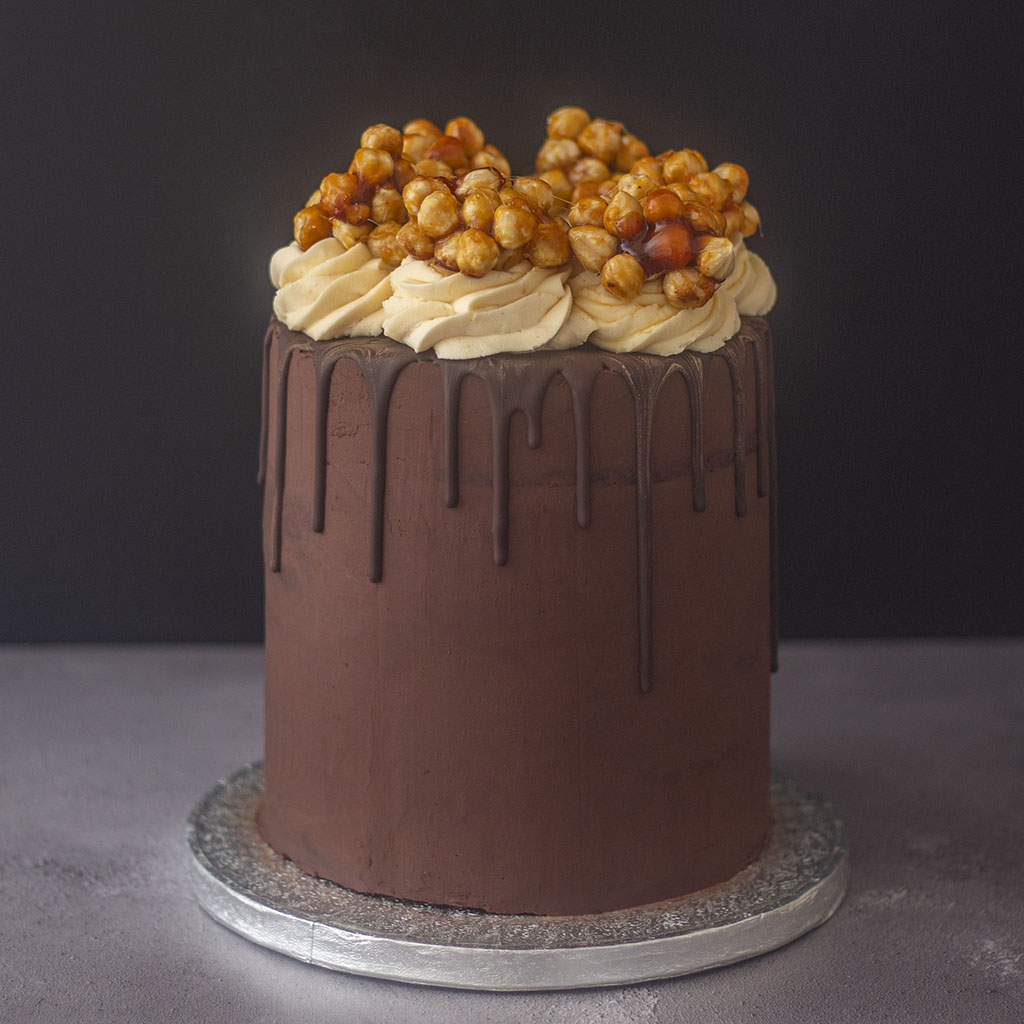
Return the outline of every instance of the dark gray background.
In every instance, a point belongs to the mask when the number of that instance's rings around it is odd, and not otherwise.
[[[256,463],[259,347],[271,301],[266,259],[289,235],[292,214],[327,170],[342,169],[368,123],[471,115],[523,170],[541,140],[546,112],[570,101],[624,122],[656,150],[686,145],[747,166],[765,230],[757,245],[778,278],[781,299],[772,317],[778,364],[783,633],[787,636],[1019,634],[1022,623],[1020,340],[1015,301],[1020,288],[1019,105],[1008,78],[1019,62],[1020,19],[1008,5],[762,5],[710,2],[570,6],[525,2],[509,5],[242,4],[164,5],[77,4],[73,10],[23,9],[2,14],[2,339],[0,343],[0,640],[251,640],[262,635]]]

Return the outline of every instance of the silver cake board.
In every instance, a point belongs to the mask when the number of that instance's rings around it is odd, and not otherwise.
[[[773,836],[757,860],[724,884],[682,898],[603,914],[572,916],[503,915],[422,904],[356,892],[305,874],[263,842],[255,824],[263,787],[262,764],[252,764],[220,782],[198,802],[189,819],[190,868],[194,890],[202,907],[217,921],[254,942],[308,963],[335,970],[416,984],[497,991],[550,990],[625,984],[685,975],[760,955],[790,942],[826,921],[840,904],[847,886],[848,866],[840,823],[826,802],[784,778],[772,779]]]

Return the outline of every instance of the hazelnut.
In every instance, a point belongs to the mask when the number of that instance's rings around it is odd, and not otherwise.
[[[729,198],[733,187],[714,172],[708,171],[692,175],[686,182],[702,202],[719,209]]]
[[[417,175],[414,166],[407,160],[403,158],[399,158],[394,160],[394,167],[393,180],[396,188],[400,191]]]
[[[436,178],[446,178],[451,176],[453,172],[452,167],[445,162],[433,159],[424,158],[418,161],[413,165],[418,175],[426,176]]]
[[[472,228],[459,232],[456,248],[456,261],[458,268],[462,273],[475,277],[483,276],[495,266],[500,254],[498,243],[484,231]]]
[[[569,223],[573,226],[582,226],[586,225],[603,226],[604,217],[608,204],[604,199],[598,196],[589,196],[582,199],[571,207],[569,214]]]
[[[403,202],[410,216],[415,217],[418,213],[423,200],[429,195],[439,190],[447,192],[447,188],[443,183],[426,176],[417,176],[404,187],[402,191]]]
[[[422,230],[435,239],[439,239],[447,235],[459,226],[459,211],[456,197],[446,190],[432,192],[421,201],[417,217],[417,222]]]
[[[756,208],[749,201],[743,201],[740,205],[743,215],[743,221],[741,231],[744,237],[748,237],[756,232],[760,225],[760,217]]]
[[[725,235],[725,221],[722,215],[716,210],[701,202],[690,202],[684,201],[682,215],[688,222],[693,230],[699,234]]]
[[[462,204],[460,214],[462,222],[466,227],[487,231],[491,229],[495,211],[501,204],[499,196],[494,190],[481,188],[470,191],[465,197]]]
[[[457,197],[463,198],[472,191],[479,189],[486,189],[496,191],[504,186],[504,178],[496,169],[488,168],[471,169],[460,174],[456,184],[455,193]]]
[[[377,124],[366,129],[363,133],[361,139],[362,148],[383,150],[389,153],[394,159],[401,156],[403,145],[402,133],[395,128],[385,124]]]
[[[464,117],[458,117],[449,121],[446,126],[444,136],[458,140],[467,156],[471,157],[480,151],[484,145],[484,134],[471,119]]]
[[[630,170],[631,174],[639,176],[645,176],[649,178],[657,185],[663,185],[665,181],[662,161],[658,158],[648,156],[635,161]]]
[[[619,149],[616,158],[616,169],[623,172],[629,171],[635,162],[649,155],[648,147],[634,135],[625,132],[621,137]]]
[[[366,239],[366,245],[373,256],[392,266],[397,266],[407,255],[403,245],[398,241],[399,225],[395,223],[380,224],[370,232]]]
[[[601,269],[601,277],[604,287],[611,293],[624,300],[634,299],[641,291],[644,279],[643,268],[637,259],[625,253],[620,253],[611,257]]]
[[[403,223],[407,218],[407,214],[402,197],[398,190],[390,186],[384,186],[377,189],[373,196],[370,209],[370,218],[378,224],[389,222]]]
[[[722,163],[712,171],[730,186],[731,190],[729,200],[734,203],[738,204],[745,198],[749,185],[749,175],[743,167],[734,163]]]
[[[630,173],[622,176],[617,183],[618,188],[638,199],[642,199],[645,195],[654,189],[660,187],[651,178],[644,174],[636,174]]]
[[[461,233],[457,231],[436,242],[434,246],[432,264],[436,267],[450,271],[455,271],[459,270],[457,259],[458,243]]]
[[[744,220],[744,214],[740,204],[729,201],[725,204],[721,211],[725,225],[723,234],[727,236],[742,233],[742,229]]]
[[[582,154],[579,146],[573,139],[561,139],[549,138],[542,145],[538,153],[536,161],[536,169],[540,172],[557,168],[564,168],[575,162]]]
[[[534,231],[533,235],[523,248],[526,258],[536,266],[544,268],[553,268],[567,263],[571,257],[567,234],[557,223],[539,223]]]
[[[590,116],[584,108],[569,106],[557,108],[547,117],[547,133],[550,138],[576,138],[590,122]]]
[[[573,253],[586,270],[599,273],[606,261],[617,253],[618,239],[602,227],[591,225],[583,225],[569,229],[568,240]]]
[[[443,134],[440,128],[430,120],[426,119],[414,119],[405,124],[402,130],[403,135],[418,135],[428,137],[432,140],[436,139]]]
[[[722,281],[732,273],[735,265],[735,253],[733,245],[727,238],[710,235],[700,237],[700,248],[696,262],[696,266],[700,273],[717,281]]]
[[[394,161],[392,155],[384,149],[361,148],[356,151],[349,171],[356,174],[359,179],[371,185],[378,185],[390,177],[394,170]]]
[[[403,139],[402,158],[414,164],[422,159],[437,137],[420,134],[404,134]]]
[[[594,119],[578,134],[577,141],[580,149],[583,153],[597,158],[607,165],[614,164],[620,145],[621,124],[601,119]]]
[[[581,157],[566,170],[570,181],[575,185],[585,181],[602,182],[610,177],[609,167],[597,157],[589,156]]]
[[[351,173],[341,174],[336,172],[326,175],[320,185],[321,203],[327,212],[332,216],[343,216],[346,208],[358,189],[359,183],[355,175]]]
[[[415,221],[409,221],[398,230],[396,240],[403,248],[406,253],[418,259],[424,260],[429,259],[433,254],[435,241],[421,229]]]
[[[684,149],[667,154],[663,164],[664,181],[669,182],[686,182],[691,175],[707,171],[708,167],[706,160],[698,151],[691,149]]]
[[[310,206],[304,208],[296,213],[294,219],[294,237],[301,249],[306,250],[317,242],[331,236],[331,222],[327,213],[320,206]]]
[[[526,208],[501,204],[493,212],[493,236],[501,247],[508,250],[522,247],[529,241],[538,225],[536,214]]]
[[[363,240],[369,235],[372,226],[367,223],[353,224],[341,218],[331,218],[331,233],[347,250]]]
[[[556,199],[568,204],[574,188],[563,170],[556,168],[539,173],[538,177],[550,185]]]
[[[639,233],[645,226],[644,214],[640,204],[635,198],[624,192],[616,192],[609,202],[603,218],[603,227],[619,238],[630,238]]]
[[[642,205],[645,218],[649,223],[678,218],[683,215],[684,205],[682,200],[671,190],[662,187],[652,190],[644,196]]]
[[[510,165],[503,153],[491,144],[487,144],[477,153],[472,158],[471,164],[472,168],[492,167],[499,171],[507,180],[511,175]]]
[[[554,201],[554,193],[552,187],[546,182],[541,179],[533,177],[515,177],[512,182],[513,189],[525,198],[533,209],[545,212],[549,211]]]
[[[670,304],[678,308],[697,308],[704,305],[712,296],[716,286],[715,281],[704,275],[695,267],[689,266],[666,273],[662,281],[663,293]]]
[[[466,151],[460,140],[450,136],[441,136],[432,143],[424,153],[422,159],[439,161],[448,164],[451,168],[464,167],[468,161]]]

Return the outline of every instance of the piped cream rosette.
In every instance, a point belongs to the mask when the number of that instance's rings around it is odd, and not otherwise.
[[[599,274],[584,270],[570,279],[569,284],[573,297],[573,308],[563,334],[563,340],[577,344],[587,339],[597,347],[617,353],[642,352],[659,355],[677,354],[688,349],[705,352],[719,348],[738,330],[740,323],[736,305],[731,296],[719,290],[701,307],[694,309],[679,309],[668,304],[665,300],[660,280],[647,281],[635,298],[623,299],[610,293],[604,286]]]
[[[771,274],[763,260],[744,246],[743,237],[737,234],[731,240],[735,254],[735,266],[708,301],[698,308],[680,309],[666,303],[659,278],[645,282],[639,294],[630,300],[618,297],[605,289],[600,274],[588,271],[578,272],[567,281],[573,296],[573,308],[565,325],[550,347],[570,347],[588,340],[597,347],[614,352],[644,352],[657,355],[673,355],[684,351],[709,352],[721,347],[739,328],[741,315],[753,316],[764,315],[774,306],[777,290]]]
[[[777,286],[767,266],[761,257],[747,248],[741,235],[731,237],[735,254],[735,266],[732,272],[721,284],[718,291],[728,293],[734,301],[740,314],[750,316],[763,316],[773,308],[777,297]]]
[[[347,249],[334,236],[317,242],[304,252],[296,242],[275,252],[270,262],[270,278],[277,291],[273,306],[275,315],[292,330],[304,332],[316,341],[346,336],[376,336],[383,332],[383,303],[391,295],[390,266],[372,255],[366,245],[360,242]]]
[[[409,258],[391,273],[392,296],[384,302],[384,334],[420,352],[432,349],[440,359],[468,359],[503,353],[533,351],[545,347],[568,347],[582,343],[583,338],[573,341],[567,334],[563,345],[551,346],[568,320],[572,307],[572,293],[566,286],[570,267],[539,268],[524,260],[506,270],[493,270],[480,277],[440,271],[425,262]]]

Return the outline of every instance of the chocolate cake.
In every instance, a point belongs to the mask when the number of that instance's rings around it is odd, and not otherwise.
[[[296,221],[298,244],[274,273],[280,296],[264,347],[262,459],[266,574],[266,769],[260,828],[266,842],[305,871],[362,892],[501,913],[590,914],[669,899],[718,884],[753,860],[770,832],[768,704],[776,634],[772,352],[767,324],[728,293],[732,253],[721,208],[687,199],[706,224],[660,195],[639,209],[673,214],[626,227],[598,276],[570,238],[574,214],[599,192],[585,189],[564,219],[529,201],[546,179],[514,179],[521,206],[502,190],[500,206],[525,210],[535,233],[512,258],[492,223],[494,246],[437,240],[429,270],[409,229],[400,272],[389,272],[386,248],[357,257],[349,222],[327,239],[317,218],[338,219],[318,191]],[[493,285],[537,307],[533,274],[545,263],[543,317],[563,324],[542,340],[483,301],[462,318],[464,292]],[[402,337],[320,337],[330,262],[343,258],[375,277],[329,310],[330,322],[394,331]],[[402,295],[455,286],[451,358],[411,321]],[[602,284],[616,311],[629,301],[651,349],[631,352],[638,325],[618,352],[600,324]],[[456,209],[456,236],[468,236],[464,167],[453,180],[438,174],[436,215]],[[681,308],[697,328],[679,352],[665,348]],[[615,217],[632,216],[624,184],[602,193]],[[378,322],[366,310],[370,288],[388,290]],[[302,309],[281,299],[292,282]],[[741,207],[727,187],[719,207]],[[424,223],[406,198],[409,226]],[[372,198],[349,190],[342,206]],[[629,259],[643,268],[635,291]],[[516,258],[534,268],[517,277]]]

